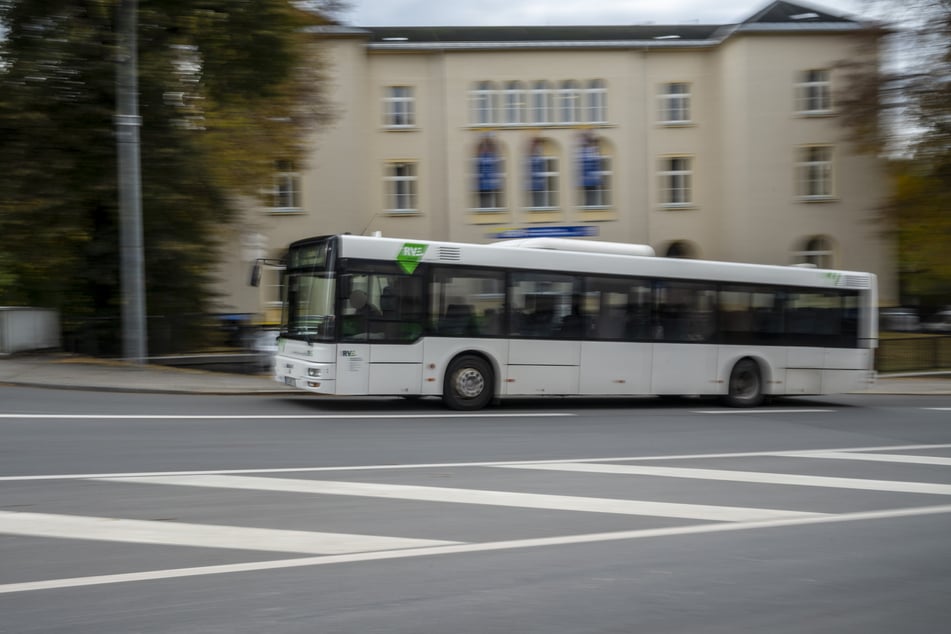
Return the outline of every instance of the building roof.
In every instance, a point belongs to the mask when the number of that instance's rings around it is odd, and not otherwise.
[[[779,32],[836,32],[856,30],[864,25],[853,19],[800,3],[774,1],[740,24],[714,25],[688,24],[666,25],[569,26],[457,26],[317,27],[310,31],[327,36],[355,36],[367,38],[369,48],[376,50],[438,50],[457,49],[480,50],[492,49],[666,47],[691,47],[716,45],[736,33]]]

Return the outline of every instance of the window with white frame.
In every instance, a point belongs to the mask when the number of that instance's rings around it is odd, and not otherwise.
[[[386,164],[384,180],[385,188],[385,211],[389,213],[412,213],[418,211],[417,192],[417,166],[415,162],[395,161]]]
[[[584,91],[584,109],[585,111],[584,120],[589,123],[603,123],[607,122],[607,89],[604,81],[600,79],[587,81]]]
[[[272,199],[272,208],[279,210],[297,210],[301,209],[300,194],[300,175],[296,170],[292,161],[279,159],[276,163],[276,169]]]
[[[518,125],[526,123],[525,116],[525,91],[524,84],[519,81],[510,81],[505,84],[503,93],[504,107],[503,105],[504,115],[503,122],[507,125]]]
[[[834,254],[831,240],[828,237],[819,235],[807,238],[803,241],[799,250],[793,253],[794,262],[814,265],[818,268],[833,268],[834,264]]]
[[[796,166],[796,192],[798,197],[803,200],[821,200],[830,199],[833,195],[833,147],[826,145],[818,145],[798,148]]]
[[[660,121],[665,124],[679,125],[691,123],[690,102],[691,97],[690,84],[683,82],[664,83],[661,90],[660,99]]]
[[[528,160],[529,174],[529,196],[528,205],[533,210],[545,210],[554,209],[558,207],[559,165],[558,158],[554,153],[550,143],[541,138],[534,138],[531,143]]]
[[[693,204],[692,181],[693,175],[691,157],[683,156],[664,157],[661,162],[660,183],[661,205],[666,208],[679,208],[688,207]]]
[[[558,108],[559,122],[565,124],[573,124],[581,122],[581,108],[582,104],[580,87],[578,82],[573,80],[568,80],[561,82],[558,92]]]
[[[605,151],[605,144],[592,133],[586,133],[582,135],[578,150],[579,203],[582,208],[590,209],[608,207],[611,203],[612,175],[611,158]]]
[[[385,88],[384,105],[384,125],[389,128],[406,128],[415,126],[415,101],[413,88],[408,86],[389,86]]]
[[[482,81],[477,83],[471,93],[471,120],[474,125],[483,126],[494,125],[497,121],[497,105],[498,93],[495,83],[488,81]]]
[[[832,97],[830,71],[825,69],[812,69],[800,72],[796,88],[796,112],[805,115],[816,115],[829,114],[832,110]]]
[[[553,122],[553,95],[551,85],[549,82],[542,80],[533,83],[531,90],[531,122],[535,124],[547,124]]]
[[[498,211],[504,208],[505,170],[505,162],[501,152],[500,145],[491,133],[486,133],[482,137],[476,147],[475,155],[472,160],[474,183],[474,199],[473,208],[482,211]]]

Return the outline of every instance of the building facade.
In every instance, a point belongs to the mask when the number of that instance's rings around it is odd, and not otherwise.
[[[895,302],[897,287],[893,255],[876,214],[888,192],[881,160],[858,152],[847,140],[834,100],[844,83],[838,63],[860,56],[860,22],[789,2],[774,2],[739,25],[710,25],[578,27],[322,27],[313,29],[325,56],[337,118],[313,138],[313,153],[305,166],[279,165],[270,204],[249,211],[244,225],[236,227],[228,270],[247,270],[253,257],[279,257],[288,243],[303,237],[344,232],[413,238],[477,242],[536,235],[572,236],[651,245],[658,255],[785,265],[808,262],[821,266],[875,272],[879,277],[883,304]],[[277,273],[258,289],[235,286],[223,289],[234,310],[274,315]]]

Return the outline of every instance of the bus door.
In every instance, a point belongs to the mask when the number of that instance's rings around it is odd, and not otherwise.
[[[585,292],[581,307],[584,318],[584,339],[581,352],[580,393],[598,395],[646,394],[651,391],[651,371],[653,348],[651,341],[651,288],[649,280],[623,279],[592,276],[585,278]]]
[[[717,383],[718,346],[716,342],[716,291],[707,285],[678,281],[657,281],[655,285],[653,312],[652,316],[654,345],[651,392],[655,394],[713,394],[721,392],[723,386]]]
[[[378,265],[368,272],[349,272],[341,278],[339,286],[342,290],[339,302],[340,328],[340,341],[338,345],[337,394],[415,395],[420,394],[422,378],[423,346],[421,338],[423,331],[422,279],[397,272],[386,265]]]
[[[519,272],[510,274],[508,293],[510,312],[509,331],[512,337],[509,348],[508,373],[504,385],[505,393],[511,395],[557,395],[578,393],[581,361],[581,331],[572,334],[573,319],[583,319],[578,310],[579,279],[572,276]]]

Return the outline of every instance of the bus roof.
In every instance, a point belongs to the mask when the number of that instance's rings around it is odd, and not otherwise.
[[[557,271],[570,273],[615,275],[775,284],[779,285],[836,288],[869,289],[874,287],[876,277],[872,273],[797,266],[767,265],[707,260],[655,257],[650,246],[571,239],[538,239],[546,241],[516,240],[484,244],[465,243],[342,234],[334,237],[339,241],[338,257],[395,261],[410,259],[418,263]],[[300,240],[294,244],[303,244],[332,236]]]

